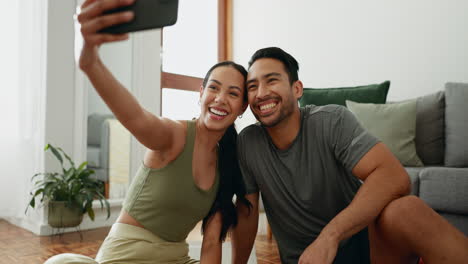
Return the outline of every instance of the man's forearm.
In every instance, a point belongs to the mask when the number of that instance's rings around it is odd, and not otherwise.
[[[381,212],[390,202],[407,194],[409,189],[409,178],[403,168],[390,168],[382,167],[374,170],[367,178],[357,193],[350,205],[335,217],[329,223],[322,231],[319,237],[321,238],[332,239],[338,242],[350,237],[358,232],[367,226],[378,217]]]

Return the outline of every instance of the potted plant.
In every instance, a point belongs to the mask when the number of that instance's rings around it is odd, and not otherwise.
[[[62,168],[62,172],[46,173],[38,173],[33,176],[31,180],[35,180],[33,189],[31,193],[32,197],[25,211],[30,207],[35,208],[36,202],[36,197],[41,196],[40,203],[48,203],[48,222],[50,226],[59,228],[66,227],[73,227],[80,224],[84,213],[88,213],[90,219],[94,221],[95,215],[92,204],[95,199],[100,201],[102,209],[105,206],[107,210],[107,218],[110,218],[110,206],[103,194],[103,183],[91,177],[94,173],[94,171],[86,167],[87,162],[82,162],[77,169],[74,163],[66,153],[59,147],[56,148],[49,144],[46,144],[45,151],[50,150],[60,163]],[[64,156],[69,166],[65,169]],[[44,176],[40,179],[35,178],[40,175]]]

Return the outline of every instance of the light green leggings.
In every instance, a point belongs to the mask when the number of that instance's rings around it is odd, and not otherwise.
[[[190,258],[188,254],[188,245],[185,241],[181,242],[168,242],[158,237],[151,232],[145,229],[127,224],[115,223],[112,227],[108,235],[101,246],[95,259],[81,255],[75,254],[62,254],[54,256],[48,259],[44,264],[140,264],[155,264],[159,263],[178,264],[193,264],[199,262]]]

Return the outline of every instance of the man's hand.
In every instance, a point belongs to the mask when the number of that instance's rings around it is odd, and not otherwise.
[[[299,264],[329,264],[333,263],[337,253],[338,246],[338,242],[332,239],[323,238],[319,236],[315,241],[306,248],[302,254],[299,259]]]

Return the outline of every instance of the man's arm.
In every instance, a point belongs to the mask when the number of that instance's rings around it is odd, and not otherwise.
[[[249,212],[249,208],[241,202],[237,202],[238,223],[236,227],[232,230],[232,263],[237,264],[244,264],[248,261],[255,239],[257,233],[259,213],[258,209],[259,197],[259,192],[251,194],[246,195],[247,200],[249,200],[252,205],[252,207]]]
[[[318,256],[333,261],[339,242],[355,234],[370,224],[390,202],[409,193],[410,189],[410,183],[409,176],[400,163],[390,151],[383,143],[378,143],[365,154],[352,170],[353,174],[364,181],[350,205],[333,218],[325,227],[317,238],[304,252],[300,259],[300,263],[306,263]],[[334,252],[330,252],[328,248],[334,248]]]

